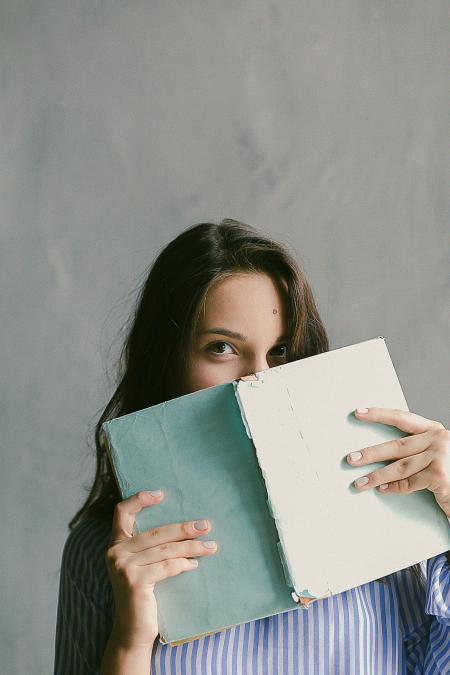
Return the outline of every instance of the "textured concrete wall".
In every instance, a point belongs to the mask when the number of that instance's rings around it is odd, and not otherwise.
[[[0,637],[0,672],[10,675],[51,672],[60,557],[69,519],[80,504],[94,470],[88,436],[112,388],[104,374],[120,344],[108,350],[131,306],[140,276],[162,246],[188,225],[202,220],[229,217],[245,220],[287,243],[306,269],[334,348],[384,334],[411,410],[449,425],[449,272],[448,245],[449,179],[448,142],[447,19],[445,2],[362,0],[202,2],[42,0],[0,0],[0,102],[1,334],[1,551],[2,591]]]

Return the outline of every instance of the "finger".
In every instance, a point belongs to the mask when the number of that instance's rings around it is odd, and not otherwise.
[[[199,520],[197,521],[186,521],[182,523],[169,524],[151,529],[139,534],[135,535],[127,545],[127,549],[131,552],[138,552],[156,546],[170,542],[183,540],[201,536],[209,532],[211,528],[211,523],[207,520]]]
[[[373,488],[392,481],[396,481],[403,480],[424,469],[430,464],[433,458],[433,454],[429,449],[418,454],[400,459],[386,466],[376,470],[365,476],[359,478],[354,481],[355,487],[362,490]]]
[[[133,530],[135,522],[135,514],[139,512],[144,508],[160,502],[164,495],[157,496],[148,491],[141,491],[122,501],[117,504],[114,511],[110,539],[110,545],[131,539],[133,536]]]
[[[347,455],[347,460],[350,464],[360,466],[380,461],[394,460],[413,455],[423,451],[429,448],[434,438],[433,431],[429,430],[421,434],[417,434],[395,439],[361,449]]]
[[[254,381],[258,379],[255,374],[251,374],[243,376],[242,376],[238,378],[239,380],[246,381]]]
[[[151,564],[147,566],[142,566],[138,572],[140,580],[153,584],[169,577],[175,576],[181,573],[195,570],[199,564],[197,559],[181,558],[170,558]]]
[[[432,481],[432,473],[427,468],[419,472],[398,480],[388,483],[386,487],[380,491],[382,492],[396,494],[408,494],[423,489],[430,489]]]
[[[439,506],[450,521],[450,483],[448,479],[448,474],[435,462],[430,464],[424,469],[416,473],[401,479],[380,485],[377,490],[382,493],[395,494],[408,494],[423,489],[428,489],[433,493],[436,501]]]
[[[217,544],[213,541],[210,542],[186,540],[181,542],[173,542],[165,543],[140,551],[133,556],[133,565],[143,566],[171,558],[189,558],[214,554],[217,549]]]
[[[378,422],[395,426],[408,433],[413,434],[417,434],[422,433],[430,429],[445,428],[443,424],[437,421],[431,420],[412,412],[396,409],[373,407],[369,407],[366,413],[357,412],[358,408],[354,412],[355,416],[362,421],[364,420],[374,422]]]

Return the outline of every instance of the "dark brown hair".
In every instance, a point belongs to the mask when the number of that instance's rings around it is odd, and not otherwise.
[[[301,268],[284,246],[247,224],[231,219],[224,219],[219,224],[208,222],[195,224],[183,231],[161,251],[154,262],[138,295],[135,308],[129,319],[130,326],[120,354],[117,366],[117,387],[95,426],[96,474],[86,500],[68,524],[71,530],[88,516],[110,522],[116,505],[121,499],[103,441],[101,427],[105,421],[175,398],[179,393],[179,383],[183,380],[188,357],[193,344],[195,328],[208,291],[215,283],[237,272],[264,272],[275,281],[284,283],[285,289],[288,342],[287,362],[329,351],[328,338],[317,309],[310,286]],[[417,564],[416,577],[420,569]]]

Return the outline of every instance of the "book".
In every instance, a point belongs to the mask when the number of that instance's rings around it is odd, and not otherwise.
[[[238,380],[216,385],[105,422],[103,426],[108,454],[123,500],[142,490],[164,489],[164,500],[135,514],[135,533],[168,524],[207,518],[212,526],[207,535],[195,539],[214,538],[219,546],[214,556],[198,557],[198,569],[159,581],[155,585],[160,643],[175,645],[240,624],[293,609],[374,580],[450,549],[450,522],[427,489],[403,495],[353,488],[353,480],[389,462],[379,462],[357,468],[345,461],[349,452],[408,435],[394,426],[358,420],[352,412],[359,406],[409,409],[383,336],[378,337],[260,371],[254,380]]]

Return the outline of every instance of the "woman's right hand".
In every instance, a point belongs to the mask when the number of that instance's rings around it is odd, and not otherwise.
[[[114,511],[110,541],[105,556],[108,573],[111,580],[115,603],[115,613],[112,635],[115,642],[126,648],[152,646],[159,632],[157,620],[157,605],[154,593],[155,583],[165,578],[196,569],[198,562],[194,557],[214,554],[217,549],[216,545],[212,548],[205,547],[203,541],[195,541],[194,538],[208,533],[211,527],[209,521],[190,521],[166,525],[133,535],[135,516],[141,509],[161,502],[165,495],[155,496],[150,492],[142,491],[117,504]],[[196,529],[195,524],[206,524],[206,529]]]

